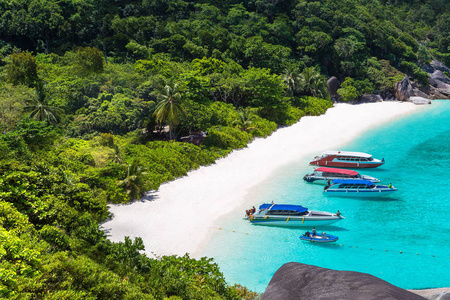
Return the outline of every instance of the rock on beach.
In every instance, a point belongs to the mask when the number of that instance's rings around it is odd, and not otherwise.
[[[280,267],[275,273],[263,295],[261,300],[283,300],[287,299],[332,300],[338,299],[357,300],[361,299],[370,300],[386,299],[395,300],[422,300],[427,299],[417,294],[393,285],[381,279],[369,274],[351,271],[338,271],[295,262],[290,262]]]

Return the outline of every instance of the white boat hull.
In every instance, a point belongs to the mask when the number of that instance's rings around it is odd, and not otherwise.
[[[346,178],[334,177],[327,177],[317,176],[315,177],[311,177],[311,179],[307,180],[304,181],[308,181],[306,182],[322,185],[326,185],[328,181],[328,180],[332,181],[336,179],[344,179]],[[367,176],[362,176],[361,179],[370,181],[375,183],[379,183],[381,181],[378,179],[373,177]]]
[[[375,189],[377,188],[373,189],[367,190],[369,189],[353,190],[350,189],[346,190],[335,190],[329,189],[324,191],[325,196],[344,197],[360,197],[364,198],[371,197],[382,197],[387,196],[391,194],[396,191],[398,190],[396,189]]]
[[[342,218],[337,217],[329,218],[310,218],[292,217],[288,218],[279,216],[269,216],[266,218],[259,218],[255,217],[249,222],[256,225],[282,226],[287,227],[302,227],[304,226],[309,227],[313,227],[329,225],[341,220]]]

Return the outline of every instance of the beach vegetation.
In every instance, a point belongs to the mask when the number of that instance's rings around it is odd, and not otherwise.
[[[338,89],[338,93],[344,101],[350,101],[355,100],[365,94],[369,94],[374,91],[374,87],[369,79],[360,80],[356,80],[348,76],[342,84],[341,83],[341,88]]]
[[[89,0],[56,2],[40,0],[24,1],[0,1],[0,297],[18,299],[256,299],[258,295],[239,285],[229,286],[216,263],[207,258],[193,259],[188,256],[149,257],[144,253],[143,240],[126,238],[122,243],[112,243],[98,226],[111,216],[107,208],[108,203],[128,203],[140,198],[147,191],[155,191],[164,183],[186,175],[189,171],[212,163],[234,150],[245,147],[255,138],[268,136],[281,126],[294,124],[304,116],[324,114],[333,104],[328,94],[326,78],[334,75],[343,83],[338,91],[344,101],[353,101],[365,93],[392,93],[395,83],[408,75],[423,86],[427,85],[428,76],[421,67],[435,58],[450,66],[450,7],[442,1],[374,1],[346,0],[279,2],[250,1],[239,3],[232,1],[95,1]],[[197,143],[181,142],[181,138],[201,133],[202,140]]]

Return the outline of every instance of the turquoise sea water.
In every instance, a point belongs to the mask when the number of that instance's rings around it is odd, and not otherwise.
[[[238,283],[258,292],[263,292],[277,269],[285,263],[293,261],[338,270],[347,270],[369,273],[402,288],[413,289],[450,287],[450,101],[433,101],[432,105],[423,108],[419,112],[396,121],[376,128],[338,150],[369,152],[376,158],[385,158],[387,164],[377,169],[361,169],[360,173],[380,178],[382,184],[392,183],[398,190],[395,194],[377,199],[361,199],[326,197],[322,195],[323,186],[305,183],[301,178],[313,169],[307,164],[316,153],[284,168],[278,172],[269,180],[260,184],[249,193],[247,206],[223,218],[201,254],[215,259],[229,284]],[[242,219],[244,210],[253,205],[257,206],[273,201],[277,203],[300,204],[313,210],[339,211],[347,218],[330,226],[317,228],[322,231],[339,236],[339,241],[332,244],[316,244],[300,241],[299,236],[306,230],[252,225]]]

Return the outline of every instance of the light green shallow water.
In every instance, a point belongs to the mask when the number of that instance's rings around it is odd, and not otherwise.
[[[391,183],[399,190],[393,195],[376,199],[351,199],[322,196],[322,186],[302,182],[302,177],[313,169],[308,165],[309,159],[300,161],[281,170],[274,177],[255,188],[250,195],[256,207],[263,203],[271,202],[302,205],[310,209],[334,212],[339,209],[347,219],[332,225],[318,229],[339,236],[338,243],[321,245],[300,241],[298,237],[306,230],[252,225],[242,219],[243,215],[239,212],[223,219],[202,254],[215,259],[229,284],[238,283],[258,292],[263,292],[276,270],[285,263],[293,261],[339,270],[348,270],[369,273],[402,288],[411,289],[450,287],[450,101],[433,101],[432,105],[425,108],[420,112],[366,133],[340,150],[368,152],[376,158],[385,158],[387,164],[377,169],[361,169],[360,173],[380,178],[382,185]]]

